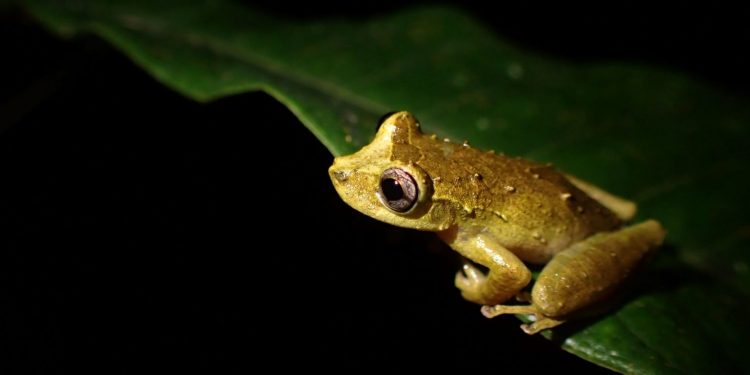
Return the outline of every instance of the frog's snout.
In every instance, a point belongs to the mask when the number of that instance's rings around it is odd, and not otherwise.
[[[333,164],[329,169],[329,174],[333,183],[338,184],[346,182],[353,172],[347,168],[341,168],[340,164],[338,164],[335,160]]]
[[[334,170],[330,171],[331,178],[336,182],[345,182],[348,178],[351,173],[349,171],[341,170]]]

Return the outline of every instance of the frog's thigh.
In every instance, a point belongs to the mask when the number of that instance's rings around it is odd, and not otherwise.
[[[455,280],[455,284],[461,291],[464,298],[472,302],[483,304],[497,304],[512,298],[531,281],[531,273],[521,260],[514,254],[496,242],[492,236],[485,234],[458,235],[442,233],[441,237],[455,250],[465,257],[488,268],[490,272],[485,276],[473,266],[468,264],[464,266],[463,272],[459,271]]]
[[[621,219],[624,221],[628,221],[635,215],[637,208],[636,204],[633,202],[616,196],[592,184],[577,178],[574,176],[566,174],[565,176],[571,183],[604,206],[613,212]]]
[[[532,303],[538,313],[549,318],[563,318],[579,310],[608,296],[618,286],[646,255],[657,248],[662,242],[666,233],[658,221],[649,220],[642,223],[611,232],[597,234],[564,250],[556,255],[541,272],[532,290]]]

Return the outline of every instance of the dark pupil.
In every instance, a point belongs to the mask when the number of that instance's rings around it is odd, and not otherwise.
[[[396,179],[390,178],[386,178],[381,181],[381,189],[387,200],[392,201],[399,200],[404,197],[404,193],[403,189],[400,184]]]

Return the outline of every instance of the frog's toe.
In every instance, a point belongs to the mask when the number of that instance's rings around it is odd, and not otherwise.
[[[469,263],[465,263],[460,271],[457,272],[455,278],[455,286],[464,292],[477,293],[482,284],[486,282],[486,276],[477,268]]]
[[[477,303],[482,304],[486,302],[482,295],[481,290],[482,286],[486,283],[487,277],[477,268],[469,263],[465,263],[461,270],[456,273],[455,280],[455,286],[460,290],[463,297],[468,300]]]
[[[531,335],[535,334],[544,330],[553,328],[565,322],[562,320],[558,320],[543,316],[534,322],[529,324],[522,324],[521,328],[526,334]]]
[[[509,314],[518,314],[533,315],[537,314],[536,308],[532,305],[496,305],[492,306],[486,305],[480,309],[483,315],[488,318],[493,318],[500,315]]]
[[[455,276],[455,278],[454,282],[456,287],[462,291],[468,291],[474,289],[472,280],[465,276],[463,272],[462,271],[458,271]]]
[[[527,334],[532,335],[544,330],[552,328],[564,323],[564,321],[551,318],[541,314],[534,305],[496,305],[492,306],[486,305],[481,308],[482,314],[488,318],[493,318],[500,315],[511,314],[531,315],[534,321],[528,324],[522,324],[521,329]]]
[[[464,262],[461,270],[466,277],[476,283],[482,283],[487,279],[484,273],[472,264],[468,262]]]

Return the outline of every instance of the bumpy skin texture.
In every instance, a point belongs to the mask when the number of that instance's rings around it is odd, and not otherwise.
[[[334,186],[344,201],[364,214],[397,226],[437,232],[452,248],[473,261],[489,268],[487,276],[469,264],[456,277],[456,285],[467,300],[486,305],[501,303],[518,294],[531,281],[530,273],[523,263],[547,264],[553,273],[543,271],[544,281],[537,281],[528,310],[516,311],[520,306],[486,308],[482,311],[489,316],[516,312],[537,314],[540,321],[535,328],[544,329],[556,325],[570,313],[607,296],[641,260],[649,252],[659,246],[665,233],[656,222],[625,232],[619,228],[634,214],[635,205],[572,177],[567,177],[550,166],[479,150],[422,133],[416,119],[407,112],[399,112],[385,120],[371,143],[352,155],[336,158],[329,171]],[[408,212],[396,212],[385,204],[380,186],[382,173],[389,168],[398,168],[414,178],[419,193],[414,205]],[[547,305],[567,305],[563,313],[540,310],[533,298],[543,299]],[[608,262],[593,248],[606,248],[606,254],[628,252],[629,256],[619,256],[617,262]],[[579,282],[588,286],[583,298],[569,287]],[[603,276],[569,283],[582,272]],[[557,254],[569,248],[578,249],[558,258]],[[568,297],[580,302],[564,302]]]

